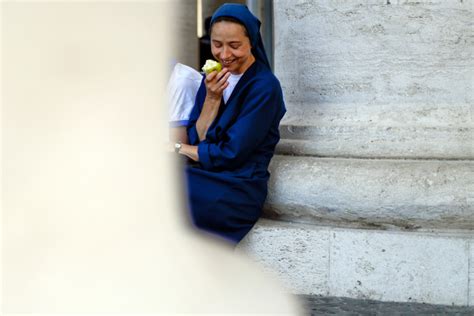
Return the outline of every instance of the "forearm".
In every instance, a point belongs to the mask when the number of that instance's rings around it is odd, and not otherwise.
[[[218,72],[214,71],[207,75],[205,80],[206,88],[206,97],[200,114],[196,122],[195,127],[200,142],[206,139],[206,135],[209,128],[216,118],[218,114],[223,92],[229,85],[228,80],[230,73],[227,68],[223,68],[222,71]]]
[[[182,146],[180,150],[179,149],[179,154],[184,155],[193,160],[197,162],[199,161],[198,148],[197,146],[194,146],[186,144],[182,144]]]
[[[202,111],[196,123],[196,128],[200,141],[203,141],[206,137],[207,132],[209,128],[215,119],[218,113],[221,100],[214,98],[206,97],[203,107]]]
[[[186,128],[185,126],[182,126],[178,127],[171,127],[169,130],[169,140],[172,142],[180,142],[186,144],[188,143],[188,139],[187,135]]]

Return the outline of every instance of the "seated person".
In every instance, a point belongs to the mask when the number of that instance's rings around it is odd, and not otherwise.
[[[267,183],[270,175],[267,169],[279,139],[279,124],[286,111],[279,81],[272,72],[263,45],[259,29],[261,23],[248,9],[245,5],[235,4],[224,4],[213,14],[211,22],[211,48],[213,55],[224,67],[220,72],[214,71],[208,74],[200,85],[187,126],[187,142],[176,142],[175,151],[196,162],[186,166],[185,172],[191,216],[194,224],[201,229],[236,244],[249,232],[261,215],[267,192]]]

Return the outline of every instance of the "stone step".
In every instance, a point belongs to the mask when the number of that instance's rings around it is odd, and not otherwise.
[[[263,266],[264,270],[279,277],[293,294],[333,296],[382,301],[407,302],[467,306],[474,306],[474,236],[472,231],[442,232],[408,232],[334,228],[329,226],[321,226],[261,219],[243,241],[238,245],[237,250],[246,253]]]
[[[410,230],[448,229],[474,229],[474,161],[410,160],[372,159],[351,159],[303,157],[276,155],[270,165],[269,191],[265,208],[265,215],[273,219],[343,227]]]
[[[292,108],[284,117],[282,121],[282,125],[297,126],[319,126],[324,127],[328,126],[339,127],[349,126],[374,127],[411,128],[415,127],[426,128],[464,128],[468,127],[473,128],[474,124],[472,118],[472,104],[465,100],[459,103],[441,103],[437,101],[427,100],[424,102],[417,102],[410,100],[404,103],[379,103],[369,100],[362,102],[338,103],[334,102],[330,103],[307,102],[307,103],[296,104],[296,108]],[[291,97],[287,97],[286,103],[288,107],[292,107]]]
[[[474,158],[474,129],[469,127],[443,127],[405,126],[394,127],[390,126],[344,125],[335,126],[331,125],[322,126],[302,125],[280,125],[281,139],[277,147],[277,153],[289,155],[329,157],[379,158],[428,159],[463,159],[468,160]]]

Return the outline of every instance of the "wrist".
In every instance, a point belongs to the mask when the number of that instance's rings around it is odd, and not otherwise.
[[[216,95],[208,94],[206,97],[206,101],[215,105],[220,105],[221,100],[222,96],[220,95]]]
[[[179,154],[182,148],[182,143],[183,142],[179,141],[175,143],[174,148],[175,153],[178,153]]]

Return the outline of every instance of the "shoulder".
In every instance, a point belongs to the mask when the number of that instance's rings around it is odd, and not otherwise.
[[[281,94],[282,92],[281,86],[279,81],[275,75],[267,67],[260,63],[256,62],[257,63],[250,73],[249,72],[248,83],[249,89],[256,92],[263,93]]]
[[[280,83],[276,76],[264,64],[257,64],[253,66],[247,74],[246,72],[245,84],[240,92],[242,108],[247,110],[254,109],[259,109],[263,110],[267,113],[270,113],[268,111],[282,114],[286,111],[284,101],[284,99]]]
[[[276,87],[280,88],[280,83],[276,76],[272,73],[272,71],[260,62],[257,61],[255,66],[255,72],[254,76],[256,83],[269,86],[272,87]]]

